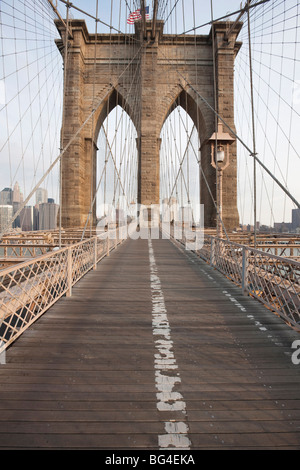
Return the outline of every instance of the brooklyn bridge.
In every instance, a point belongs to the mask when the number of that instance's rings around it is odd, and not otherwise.
[[[183,451],[187,456],[198,450],[300,450],[300,221],[299,162],[300,86],[299,3],[295,0],[254,0],[221,2],[186,0],[74,0],[2,0],[0,4],[1,46],[0,109],[1,128],[0,257],[0,444],[1,450],[78,450],[137,451]]]

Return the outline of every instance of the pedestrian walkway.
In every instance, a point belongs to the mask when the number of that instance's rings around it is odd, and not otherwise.
[[[300,449],[300,366],[292,362],[292,344],[300,336],[254,299],[242,295],[241,290],[190,252],[174,245],[170,240],[128,240],[99,263],[96,271],[91,271],[74,287],[72,297],[64,297],[27,330],[6,353],[6,364],[0,366],[0,449],[107,449],[111,450],[208,449]]]

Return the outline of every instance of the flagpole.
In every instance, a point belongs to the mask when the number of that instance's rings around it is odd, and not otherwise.
[[[146,23],[145,8],[145,4],[144,0],[141,0],[141,9],[142,21],[142,25],[144,39],[146,36]]]
[[[155,39],[156,29],[156,23],[158,7],[158,0],[154,0],[153,18],[152,21],[152,35],[153,39]]]

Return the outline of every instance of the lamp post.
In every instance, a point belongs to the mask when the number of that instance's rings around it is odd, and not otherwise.
[[[222,181],[223,171],[228,167],[229,163],[229,146],[236,140],[227,133],[224,133],[222,124],[219,121],[218,126],[218,131],[213,133],[209,140],[211,147],[211,164],[216,170],[216,182],[217,186],[216,190],[217,198],[217,236],[221,237],[223,232],[222,227],[222,202],[223,196]]]

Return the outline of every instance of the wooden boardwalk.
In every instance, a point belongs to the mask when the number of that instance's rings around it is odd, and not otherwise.
[[[278,318],[251,298],[242,296],[238,288],[191,253],[178,248],[167,240],[128,240],[81,280],[74,288],[72,297],[62,299],[34,324],[6,353],[6,364],[0,365],[0,449],[104,449],[108,450],[211,449],[300,449],[300,366],[292,363],[292,343],[300,337]]]

